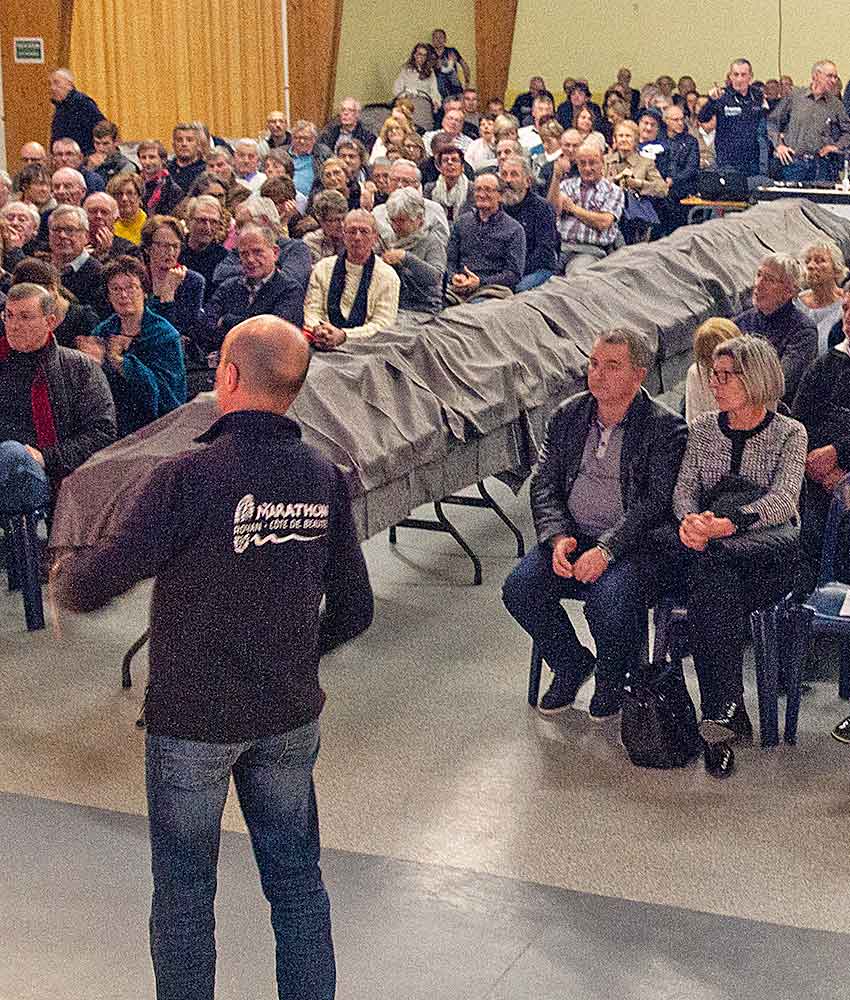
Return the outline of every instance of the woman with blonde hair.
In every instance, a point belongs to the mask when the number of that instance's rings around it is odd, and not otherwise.
[[[818,356],[825,354],[834,343],[830,343],[830,332],[835,324],[842,318],[842,290],[839,286],[849,274],[841,250],[835,242],[828,238],[813,242],[805,247],[801,255],[801,261],[805,265],[807,288],[799,294],[795,301],[802,311],[818,326]],[[840,342],[843,337],[841,332],[834,342]]]
[[[414,131],[413,127],[404,120],[398,116],[390,115],[382,125],[377,139],[374,144],[368,161],[373,164],[378,158],[386,157],[388,149],[392,146],[401,147],[406,137]]]
[[[685,399],[685,419],[689,425],[698,417],[705,413],[717,411],[717,404],[709,384],[711,375],[714,351],[722,343],[735,337],[741,336],[741,331],[732,321],[721,317],[712,317],[701,324],[694,333],[693,338],[694,361],[689,368],[686,376]]]

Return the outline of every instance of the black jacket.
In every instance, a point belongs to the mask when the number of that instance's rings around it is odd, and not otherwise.
[[[249,317],[269,314],[287,320],[299,328],[303,326],[304,303],[304,292],[302,287],[291,277],[277,270],[259,290],[253,302],[249,303],[250,291],[244,277],[235,277],[227,280],[217,287],[205,310],[205,347],[216,351],[231,328]]]
[[[116,417],[114,404],[106,378],[97,362],[77,350],[58,346],[52,338],[39,352],[28,353],[10,352],[6,360],[0,362],[0,440],[21,438],[6,422],[15,420],[22,399],[29,397],[34,376],[38,366],[44,370],[57,439],[57,446],[42,449],[46,472],[54,489],[62,478],[116,439]],[[38,446],[34,436],[20,443]],[[10,407],[18,408],[14,414]]]
[[[161,462],[140,484],[134,496],[128,497],[119,535],[92,549],[78,549],[59,565],[56,594],[63,605],[82,612],[99,608],[143,579],[155,577],[150,618],[150,671],[145,717],[149,734],[210,742],[239,742],[287,732],[319,717],[325,697],[318,680],[319,657],[365,630],[372,620],[373,602],[366,566],[357,539],[346,484],[341,471],[301,441],[298,425],[282,415],[248,410],[224,416],[197,440],[206,445]]]
[[[836,448],[839,467],[845,470],[850,470],[850,363],[850,357],[842,351],[831,349],[812,364],[803,376],[792,407],[792,416],[804,425],[809,437],[809,450],[832,445]]]
[[[103,266],[91,255],[76,272],[69,267],[62,270],[61,276],[62,284],[75,295],[80,303],[91,306],[102,320],[111,314],[112,310],[108,300],[102,278]]]
[[[687,426],[682,418],[651,398],[642,388],[627,412],[621,459],[620,478],[624,514],[622,520],[598,539],[616,560],[636,549],[650,531],[672,518],[672,497],[686,443]],[[531,482],[531,504],[538,540],[542,544],[559,534],[576,537],[578,529],[568,509],[568,498],[579,469],[588,432],[596,415],[596,401],[588,390],[568,398],[555,412],[548,423],[537,468]]]
[[[84,156],[93,152],[94,148],[92,133],[94,126],[105,117],[91,97],[74,88],[68,94],[61,102],[54,102],[55,109],[51,127],[51,145],[56,139],[67,138],[76,140]]]
[[[328,148],[332,151],[336,151],[336,145],[342,131],[342,127],[338,121],[334,121],[326,126],[319,136],[317,141]],[[371,152],[377,137],[363,126],[359,121],[352,132],[352,137],[360,142]]]

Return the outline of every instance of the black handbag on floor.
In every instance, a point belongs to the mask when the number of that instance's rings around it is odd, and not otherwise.
[[[680,664],[669,664],[660,673],[653,675],[651,665],[645,666],[629,681],[624,689],[621,724],[621,740],[633,764],[640,767],[667,769],[685,766],[688,762],[702,753],[703,745],[699,734],[696,712],[687,689]]]

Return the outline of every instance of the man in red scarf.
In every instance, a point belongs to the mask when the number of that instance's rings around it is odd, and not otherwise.
[[[3,327],[0,336],[0,512],[12,515],[47,508],[62,478],[116,438],[115,410],[108,384],[99,366],[81,352],[57,345],[52,334],[57,324],[54,295],[39,285],[24,283],[11,287],[3,313]]]

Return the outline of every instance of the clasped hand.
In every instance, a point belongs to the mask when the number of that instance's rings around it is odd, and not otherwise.
[[[735,533],[737,526],[728,518],[723,517],[717,518],[713,512],[707,511],[702,513],[693,513],[686,515],[680,524],[679,535],[682,544],[696,551],[704,551],[710,541],[714,539],[729,537]]]
[[[606,552],[600,548],[596,547],[588,549],[572,563],[568,557],[573,554],[578,546],[575,538],[570,536],[561,536],[553,543],[552,558],[552,568],[554,573],[563,578],[574,579],[582,583],[593,583],[597,581],[609,566],[609,558]]]

